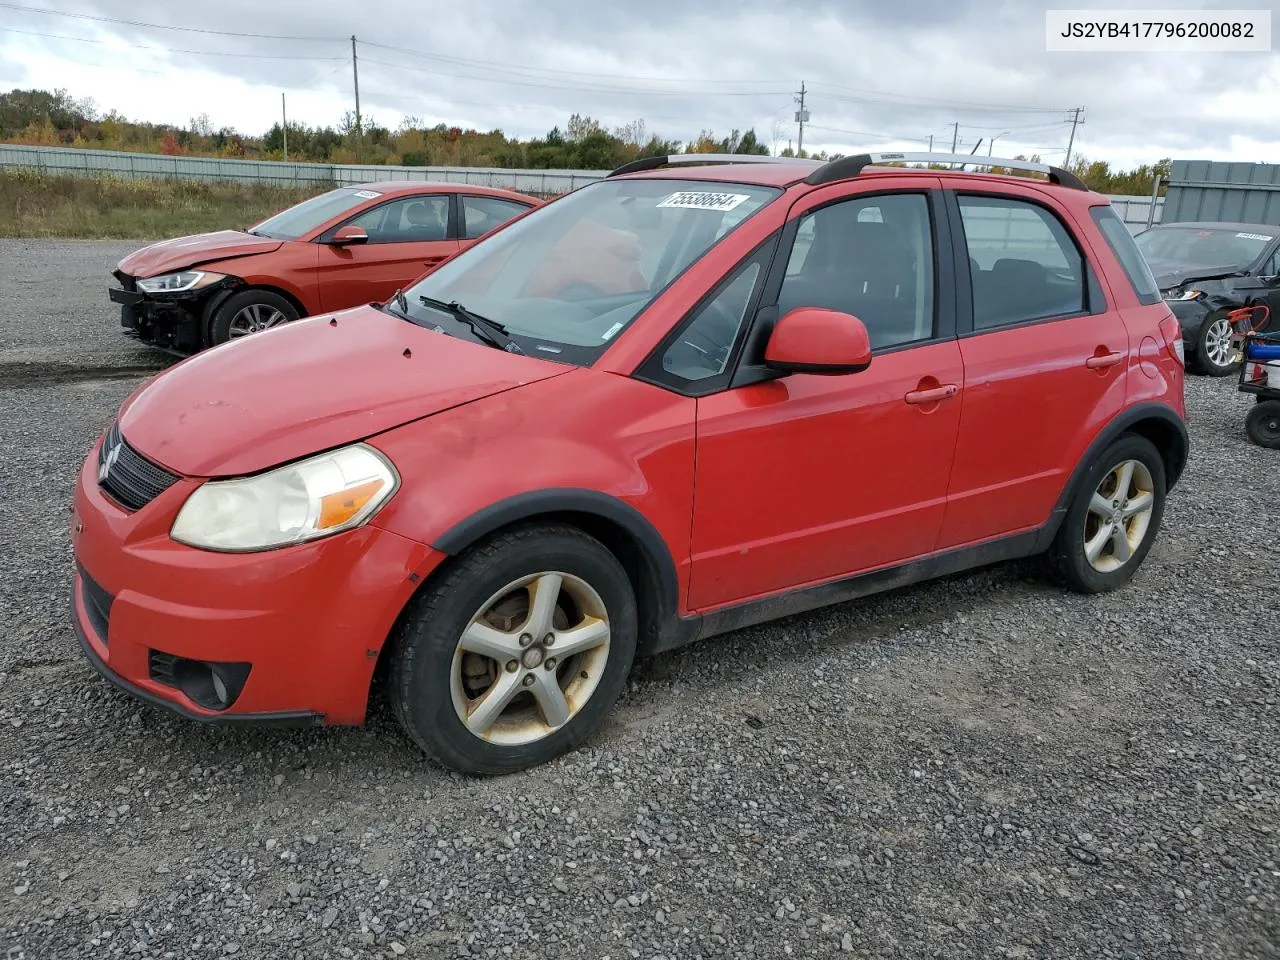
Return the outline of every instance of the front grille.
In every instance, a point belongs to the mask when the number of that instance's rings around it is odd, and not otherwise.
[[[117,269],[113,274],[120,283],[123,289],[128,292],[137,292],[137,286],[135,278]]]
[[[170,473],[142,456],[125,441],[117,425],[113,424],[103,441],[98,457],[100,485],[111,497],[128,509],[139,510],[178,481],[179,477]]]
[[[108,638],[109,617],[114,597],[103,588],[87,573],[82,565],[78,565],[78,570],[81,580],[81,594],[86,616],[100,641],[105,645]]]

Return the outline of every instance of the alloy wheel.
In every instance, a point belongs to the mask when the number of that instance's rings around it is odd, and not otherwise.
[[[545,571],[520,578],[493,594],[472,617],[457,643],[451,666],[451,696],[457,716],[474,736],[497,745],[513,746],[536,742],[563,727],[584,707],[602,679],[609,657],[611,633],[609,615],[599,594],[586,581],[566,573]]]
[[[287,318],[283,312],[267,304],[248,304],[237,312],[230,321],[228,332],[228,338],[241,337],[277,326],[287,322]]]
[[[1236,351],[1232,344],[1232,334],[1231,327],[1226,317],[1220,317],[1211,324],[1206,332],[1205,339],[1205,348],[1208,358],[1215,367],[1225,367],[1235,362],[1236,358]]]
[[[1085,520],[1083,540],[1086,559],[1096,571],[1107,573],[1123,567],[1139,549],[1148,533],[1155,504],[1155,489],[1150,470],[1139,460],[1129,459],[1121,462],[1105,475],[1091,498]]]

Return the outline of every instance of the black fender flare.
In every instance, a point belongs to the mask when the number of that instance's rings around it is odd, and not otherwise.
[[[642,610],[641,649],[648,649],[678,621],[679,593],[676,566],[668,545],[651,521],[634,507],[614,496],[590,489],[565,487],[527,491],[496,502],[457,522],[431,540],[430,547],[449,556],[455,556],[501,528],[526,520],[564,518],[571,522],[576,518],[600,521],[623,533],[634,549],[649,589],[653,590],[651,609]],[[642,605],[647,598],[638,597]]]
[[[1190,447],[1189,434],[1185,422],[1172,407],[1158,401],[1138,404],[1119,413],[1102,428],[1079,459],[1050,516],[1049,521],[1041,531],[1041,546],[1046,549],[1052,541],[1085,475],[1103,451],[1125,433],[1137,433],[1144,435],[1143,430],[1133,429],[1143,424],[1158,423],[1165,434],[1166,445],[1156,444],[1165,460],[1166,476],[1166,491],[1172,490],[1181,477],[1189,457]]]

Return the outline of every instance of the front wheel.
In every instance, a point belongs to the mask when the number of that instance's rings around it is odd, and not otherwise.
[[[1143,437],[1128,434],[1111,444],[1086,473],[1073,498],[1049,554],[1052,567],[1069,588],[1086,594],[1115,590],[1131,580],[1153,544],[1161,521],[1166,497],[1166,476],[1163,460],[1154,445]]]
[[[1211,315],[1202,323],[1195,342],[1196,367],[1207,376],[1220,377],[1228,375],[1238,368],[1239,360],[1238,352],[1232,343],[1232,328],[1226,315]]]
[[[1246,432],[1252,442],[1265,448],[1280,449],[1280,400],[1266,399],[1256,404],[1246,416]]]
[[[234,339],[273,328],[298,319],[299,313],[287,299],[271,291],[255,289],[249,289],[229,297],[216,311],[210,327],[210,345],[215,346]]]
[[[580,745],[601,723],[621,693],[634,658],[637,639],[636,599],[625,571],[609,549],[575,527],[541,524],[504,532],[462,556],[444,576],[415,599],[393,641],[389,696],[401,725],[424,752],[447,767],[463,773],[502,774],[534,767]]]

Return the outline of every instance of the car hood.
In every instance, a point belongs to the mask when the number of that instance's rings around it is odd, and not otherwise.
[[[407,422],[575,369],[563,364],[506,352],[420,327],[371,307],[305,319],[212,348],[180,362],[135,391],[120,409],[119,427],[126,440],[148,458],[181,475],[199,477],[243,475],[366,438]]]
[[[1238,273],[1242,267],[1230,265],[1208,265],[1192,264],[1174,261],[1151,260],[1148,264],[1160,289],[1164,290],[1179,286],[1190,280],[1198,280],[1221,279]]]
[[[185,269],[208,262],[271,252],[279,248],[283,241],[232,230],[225,230],[170,239],[141,248],[119,262],[118,269],[131,276],[145,278]]]

